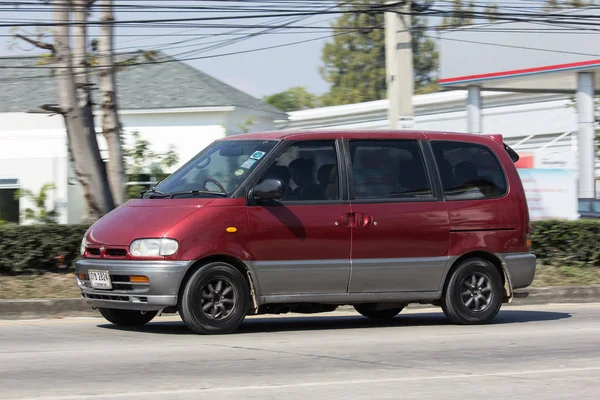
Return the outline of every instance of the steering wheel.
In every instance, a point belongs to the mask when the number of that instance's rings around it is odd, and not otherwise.
[[[216,179],[210,178],[206,178],[203,183],[203,187],[208,190],[206,187],[206,184],[210,182],[218,186],[218,187],[221,191],[223,193],[227,194],[227,192],[220,182],[219,183]]]

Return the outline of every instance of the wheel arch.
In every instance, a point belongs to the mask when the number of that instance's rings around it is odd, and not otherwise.
[[[194,273],[208,264],[214,262],[223,262],[231,265],[235,268],[242,274],[249,289],[252,310],[255,314],[259,306],[258,299],[256,276],[253,270],[244,262],[238,258],[227,254],[214,254],[198,260],[188,268],[180,285],[178,293],[178,306],[181,302],[183,292],[190,278]]]
[[[442,296],[444,296],[446,292],[448,284],[452,275],[461,263],[469,259],[478,258],[483,259],[491,263],[498,271],[501,277],[505,293],[504,302],[511,302],[513,296],[512,291],[512,287],[510,280],[505,264],[499,256],[493,253],[482,251],[473,251],[462,255],[455,260],[453,262],[445,276],[443,281]]]

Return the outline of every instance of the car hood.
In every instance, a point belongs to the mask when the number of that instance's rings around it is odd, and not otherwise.
[[[106,215],[89,228],[85,238],[89,243],[119,246],[128,246],[133,240],[141,238],[161,238],[175,225],[201,208],[209,204],[215,199],[140,199],[130,201]]]

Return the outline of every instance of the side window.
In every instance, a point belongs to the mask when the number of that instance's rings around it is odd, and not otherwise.
[[[418,142],[413,140],[351,140],[350,147],[352,166],[352,177],[355,199],[367,199],[384,198],[397,199],[420,198],[432,198],[433,194],[426,170],[422,153]]]
[[[503,196],[507,191],[507,184],[504,172],[494,153],[487,147],[479,144],[445,141],[433,141],[432,146],[441,177],[445,195],[448,200],[458,200],[481,199]]]
[[[280,179],[284,185],[284,201],[314,201],[335,200],[339,199],[339,187],[337,154],[334,141],[307,141],[294,144],[287,148],[278,158],[261,179]]]

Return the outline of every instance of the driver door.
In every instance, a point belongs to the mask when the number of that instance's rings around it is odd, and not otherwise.
[[[249,245],[258,279],[261,295],[286,295],[347,293],[350,271],[350,255],[351,227],[343,223],[349,212],[348,197],[340,176],[338,143],[334,140],[302,141],[290,144],[277,159],[261,179],[270,178],[280,179],[284,184],[284,200],[267,203],[250,204],[247,208],[249,224]]]

